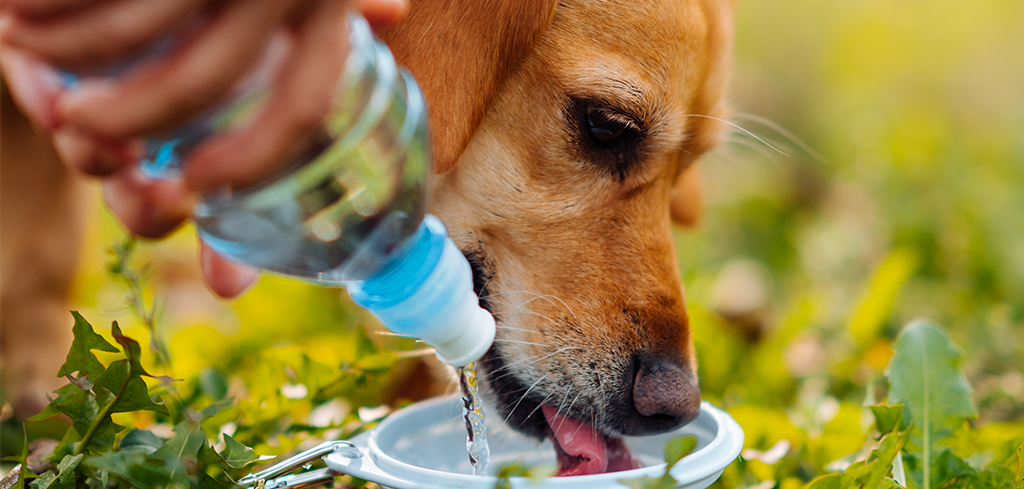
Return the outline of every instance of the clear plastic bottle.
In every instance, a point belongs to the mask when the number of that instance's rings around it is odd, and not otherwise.
[[[349,17],[350,49],[335,95],[334,105],[321,127],[294,153],[296,159],[282,164],[289,170],[255,187],[206,195],[195,207],[193,219],[201,238],[220,255],[271,271],[325,285],[347,287],[354,301],[371,311],[393,332],[417,338],[436,348],[441,359],[450,365],[463,366],[482,356],[494,339],[494,318],[481,307],[473,290],[470,266],[437,218],[425,215],[430,159],[426,103],[412,75],[397,66],[387,46],[375,39],[363,18],[353,15]],[[189,151],[208,137],[246,122],[266,98],[265,77],[255,74],[231,99],[174,130],[148,138],[140,165],[151,178],[175,178]]]

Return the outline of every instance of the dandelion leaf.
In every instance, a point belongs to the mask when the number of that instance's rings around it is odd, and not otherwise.
[[[939,326],[924,320],[916,320],[907,325],[894,344],[894,354],[887,373],[890,383],[889,402],[904,404],[903,420],[910,428],[910,437],[907,444],[908,451],[920,460],[911,471],[910,477],[915,483],[914,487],[929,489],[935,488],[928,468],[934,463],[940,452],[939,443],[950,435],[968,419],[976,416],[976,411],[971,395],[971,389],[959,368],[961,356],[951,341]]]
[[[72,329],[74,337],[72,344],[65,361],[58,372],[57,376],[65,376],[77,372],[79,378],[94,377],[103,372],[104,368],[92,350],[97,350],[115,353],[119,351],[116,347],[108,342],[100,335],[96,333],[90,323],[76,311],[72,311],[75,323]]]

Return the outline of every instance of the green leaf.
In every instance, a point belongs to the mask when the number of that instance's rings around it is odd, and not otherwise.
[[[141,349],[138,342],[124,335],[121,331],[116,321],[112,322],[112,334],[116,341],[123,346],[130,368],[130,375],[139,377],[145,376],[157,379],[166,382],[171,382],[177,380],[170,377],[164,376],[154,376],[145,371],[141,361]]]
[[[543,465],[530,468],[526,466],[521,462],[518,461],[503,465],[499,469],[497,475],[497,481],[494,487],[496,489],[512,489],[510,477],[525,477],[535,484],[539,484],[542,480],[555,474],[557,470],[555,466]],[[360,482],[356,487],[364,487],[367,482],[360,479],[355,480]]]
[[[101,470],[105,470],[123,479],[134,487],[165,487],[174,483],[167,469],[153,463],[149,462],[147,455],[143,452],[138,450],[125,450],[105,454],[87,459],[85,464]]]
[[[220,370],[210,367],[204,367],[199,374],[199,384],[201,392],[208,397],[216,401],[224,399],[228,393],[228,389],[227,380],[224,374]]]
[[[961,459],[948,450],[944,450],[934,461],[931,466],[931,470],[930,483],[935,487],[943,487],[954,479],[977,476],[978,472]]]
[[[959,367],[961,356],[945,333],[936,325],[924,320],[915,320],[906,327],[894,344],[895,353],[890,363],[887,375],[891,384],[889,394],[890,402],[905,404],[904,419],[911,427],[908,449],[911,453],[920,454],[921,466],[911,472],[910,476],[922,489],[933,489],[930,467],[938,452],[939,442],[948,437],[969,418],[977,416],[971,394],[971,390]]]
[[[237,469],[242,468],[260,459],[253,449],[242,444],[235,440],[229,435],[225,433],[223,437],[225,444],[225,448],[220,454],[229,467]]]
[[[200,467],[204,467],[212,465],[224,464],[224,458],[214,450],[214,448],[207,442],[201,446],[197,459],[198,464]]]
[[[112,363],[96,382],[96,386],[105,389],[115,396],[115,401],[107,413],[130,412],[144,410],[152,411],[167,415],[168,413],[166,406],[154,402],[149,395],[148,387],[139,375],[132,372],[131,361],[123,360]]]
[[[201,422],[206,419],[204,414],[189,410],[186,415],[186,420],[175,426],[173,436],[151,455],[152,457],[164,461],[168,470],[169,477],[179,485],[188,486],[188,479],[187,466],[194,465],[198,458],[201,447],[207,443],[207,438],[201,426]]]
[[[1016,476],[1014,480],[1014,486],[1018,489],[1024,489],[1024,441],[1017,447],[1017,467]]]
[[[103,366],[91,350],[97,350],[115,353],[120,352],[117,348],[109,343],[100,335],[95,332],[90,323],[76,311],[71,311],[75,321],[73,328],[74,339],[65,361],[58,372],[57,376],[63,376],[78,372],[80,377],[99,375],[103,370]]]
[[[71,418],[73,429],[78,433],[83,433],[80,444],[75,450],[75,454],[83,453],[86,449],[100,454],[109,451],[113,448],[114,436],[119,428],[105,412],[105,408],[113,404],[115,400],[112,395],[103,390],[97,389],[99,397],[89,392],[83,391],[72,385],[64,386],[77,391],[82,395],[78,399],[62,396],[52,403],[63,413]]]
[[[198,489],[231,489],[236,486],[232,484],[222,482],[215,479],[203,471],[199,471],[198,476]]]
[[[120,450],[139,450],[151,455],[164,444],[164,440],[155,434],[148,430],[135,428],[123,437],[119,445]]]
[[[880,433],[889,433],[896,429],[905,427],[901,425],[904,407],[903,405],[898,404],[893,406],[885,405],[875,405],[870,407],[875,419],[877,428]]]
[[[900,450],[905,444],[909,436],[909,431],[895,431],[884,436],[870,453],[867,459],[850,465],[844,473],[824,476],[814,480],[807,488],[812,489],[843,489],[855,487],[862,488],[872,488],[887,487],[885,481],[892,469],[893,464]]]
[[[667,464],[666,471],[672,468],[680,460],[691,452],[696,446],[697,442],[696,438],[689,436],[685,436],[671,439],[666,443],[664,448],[665,454],[665,459]]]
[[[23,432],[22,452],[19,461],[19,472],[18,479],[11,489],[24,489],[25,484],[25,480],[29,472],[27,459],[29,442],[28,440],[27,429],[24,423],[22,424]]]
[[[844,485],[845,477],[844,479],[844,474],[833,474],[821,476],[811,481],[811,483],[805,488],[810,489],[847,489],[849,486]]]
[[[75,470],[85,456],[80,454],[75,456],[69,455],[65,456],[58,465],[56,475],[52,472],[47,472],[33,483],[33,487],[40,489],[73,489],[76,487],[75,482]]]
[[[53,464],[57,464],[64,456],[72,453],[77,443],[82,439],[75,429],[72,427],[67,429],[59,444],[55,447],[53,453],[46,459]]]
[[[884,478],[880,486],[879,485],[880,489],[903,489],[903,486],[901,486],[894,480],[890,478]]]

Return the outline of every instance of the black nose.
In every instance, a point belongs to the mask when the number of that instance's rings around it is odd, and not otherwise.
[[[641,358],[638,362],[632,388],[632,402],[638,416],[625,420],[623,434],[632,435],[654,434],[671,430],[694,420],[700,412],[700,394],[696,375],[690,365],[664,359]]]

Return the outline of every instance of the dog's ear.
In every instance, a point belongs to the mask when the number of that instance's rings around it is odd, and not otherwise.
[[[424,93],[430,109],[431,138],[435,172],[443,173],[453,168],[503,81],[515,65],[528,51],[552,18],[556,0],[411,0],[408,15],[397,24],[377,33],[389,45],[399,64],[407,67],[416,78]]]
[[[696,166],[697,158],[720,143],[725,127],[724,121],[729,117],[725,93],[728,80],[734,28],[735,0],[703,0],[702,5],[707,27],[705,43],[704,72],[691,110],[693,115],[688,122],[689,137],[679,154],[679,167],[681,171],[673,188],[670,207],[672,218],[683,225],[692,226],[698,224],[702,211],[702,196],[699,172]]]

